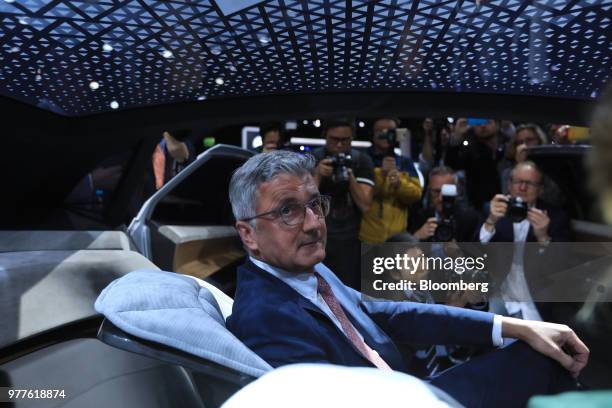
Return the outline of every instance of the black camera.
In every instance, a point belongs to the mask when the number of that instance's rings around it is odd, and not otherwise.
[[[391,156],[395,157],[394,149],[399,146],[399,143],[407,137],[409,131],[405,128],[399,128],[395,129],[389,129],[380,133],[377,137],[380,140],[385,140],[389,142],[389,147],[384,156]]]
[[[527,218],[528,210],[527,202],[526,204],[520,197],[511,197],[508,201],[508,207],[506,215],[515,223],[519,223]]]
[[[457,192],[456,185],[450,184],[444,184],[441,189],[442,201],[442,210],[438,221],[438,225],[434,233],[434,240],[437,242],[447,242],[452,240],[455,236],[455,211]]]
[[[349,174],[348,170],[352,165],[352,160],[351,156],[344,153],[339,153],[335,155],[327,157],[331,162],[332,167],[333,165],[332,181],[335,183],[347,183],[349,180]]]

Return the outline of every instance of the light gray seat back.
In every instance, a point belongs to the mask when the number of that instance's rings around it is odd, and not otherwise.
[[[193,278],[175,273],[152,270],[137,270],[113,282],[102,292],[95,305],[97,311],[103,314],[117,327],[133,336],[172,347],[214,362],[250,376],[258,377],[273,368],[249,349],[225,328],[225,318],[213,293],[206,283],[202,285]],[[215,289],[218,297],[224,301],[225,314],[228,314],[228,297]]]

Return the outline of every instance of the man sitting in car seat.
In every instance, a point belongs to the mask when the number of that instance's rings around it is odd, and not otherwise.
[[[429,344],[455,344],[486,347],[502,345],[503,337],[519,339],[505,348],[481,356],[444,372],[431,380],[432,384],[449,393],[461,403],[470,407],[488,407],[523,406],[531,395],[554,393],[576,388],[573,380],[587,364],[589,350],[569,327],[545,322],[533,322],[477,311],[439,305],[365,300],[360,293],[346,286],[321,262],[325,257],[326,229],[325,216],[329,210],[329,199],[320,194],[312,175],[315,163],[314,158],[287,151],[275,151],[254,156],[235,172],[230,183],[230,198],[238,232],[249,255],[247,262],[238,270],[236,295],[232,313],[227,322],[228,328],[252,350],[273,366],[304,362],[324,362],[341,365],[378,367],[383,370],[407,370],[396,346],[402,343]]]

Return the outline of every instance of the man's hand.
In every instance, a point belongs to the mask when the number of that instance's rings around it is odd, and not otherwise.
[[[315,180],[318,186],[323,177],[331,177],[333,170],[332,159],[322,159],[317,165],[315,169]]]
[[[385,177],[393,170],[397,170],[396,162],[395,158],[390,156],[386,157],[384,157],[382,161],[381,170],[382,176]]]
[[[485,224],[485,228],[489,230],[488,226],[490,226],[492,230],[496,222],[503,218],[508,210],[508,197],[502,194],[496,194],[491,201],[491,205],[489,211],[489,215]]]
[[[391,187],[395,188],[399,187],[400,183],[400,174],[398,170],[394,169],[390,171],[389,172],[387,176],[388,180],[388,181]]]
[[[587,364],[590,351],[586,346],[578,337],[572,329],[565,325],[535,321],[528,321],[507,317],[502,317],[502,336],[507,337],[516,338],[524,341],[537,351],[557,361],[571,373],[574,378],[578,377],[581,371]]]
[[[537,238],[538,242],[546,242],[551,240],[548,234],[548,230],[550,223],[550,219],[547,214],[547,212],[534,208],[528,210],[527,218],[533,229],[535,237]]]
[[[422,241],[426,240],[433,236],[437,227],[437,221],[435,217],[427,218],[427,221],[414,233],[414,237]]]

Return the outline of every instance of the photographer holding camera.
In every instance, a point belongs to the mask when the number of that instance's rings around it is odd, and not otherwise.
[[[323,134],[326,140],[325,146],[313,151],[313,155],[318,162],[314,172],[314,178],[321,194],[331,196],[331,208],[326,220],[328,236],[327,240],[325,264],[334,270],[340,279],[346,284],[354,288],[358,288],[360,284],[360,259],[361,253],[360,242],[358,237],[362,214],[367,212],[372,204],[374,188],[374,174],[372,161],[367,155],[351,148],[354,128],[351,122],[344,120],[336,120],[326,123]]]
[[[398,137],[406,130],[397,129],[397,123],[394,119],[382,118],[374,122],[373,131],[373,145],[367,150],[374,164],[374,195],[373,204],[369,210],[363,214],[359,238],[362,242],[377,243],[385,242],[389,237],[406,230],[408,218],[408,209],[410,205],[420,199],[422,192],[417,172],[411,159],[407,157],[403,157],[395,154],[394,149],[399,143]]]
[[[407,230],[421,241],[444,242],[452,240],[459,242],[477,242],[477,233],[481,220],[478,213],[470,207],[457,202],[457,176],[453,169],[443,166],[432,169],[429,175],[428,194],[425,198],[423,207],[413,213]]]
[[[524,161],[516,165],[511,171],[509,181],[509,196],[498,194],[491,200],[489,215],[480,230],[479,238],[481,243],[496,242],[512,242],[519,243],[532,242],[540,244],[541,249],[545,249],[551,241],[558,242],[571,242],[569,219],[565,212],[560,209],[545,203],[539,199],[543,189],[541,173],[534,162]],[[501,270],[500,291],[506,311],[501,311],[509,315],[531,320],[542,320],[542,308],[537,308],[532,300],[529,289],[536,280],[540,280],[545,277],[535,275],[540,269],[537,265],[538,260],[545,262],[552,262],[551,256],[545,257],[545,250],[534,251],[532,247],[515,246],[511,259],[504,260],[505,267]],[[504,255],[510,256],[504,251]]]

